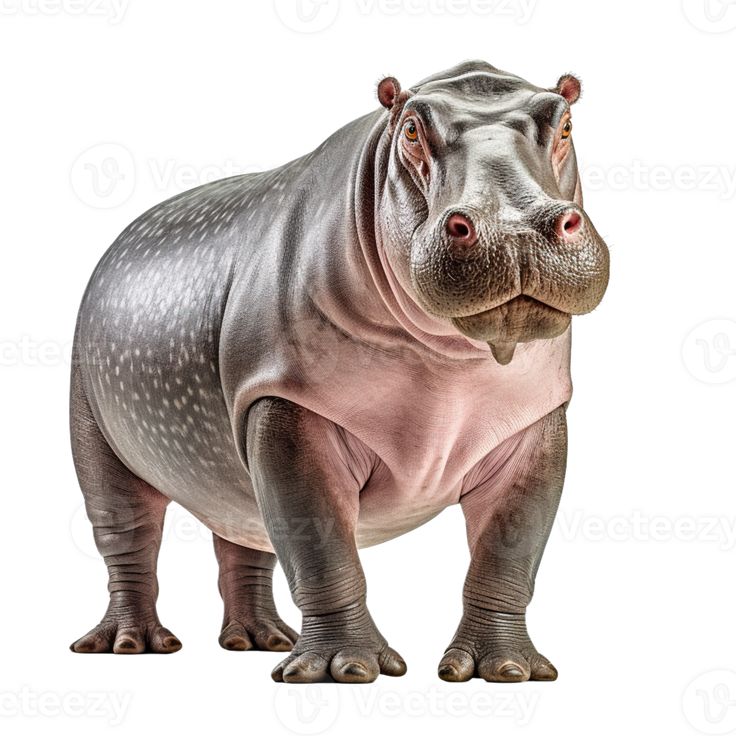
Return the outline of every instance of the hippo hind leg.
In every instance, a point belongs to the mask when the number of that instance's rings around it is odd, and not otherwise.
[[[257,650],[290,651],[299,635],[278,616],[273,596],[272,581],[276,560],[275,554],[237,545],[213,534],[214,547],[219,566],[218,587],[224,603],[224,616],[219,641],[223,648],[234,651]]]
[[[97,548],[105,561],[108,571],[109,606],[100,623],[70,646],[71,651],[82,653],[100,653],[135,654],[145,652],[170,653],[181,649],[180,640],[160,624],[156,610],[158,588],[156,565],[162,534],[164,516],[169,500],[153,487],[133,474],[118,458],[107,443],[94,419],[82,387],[79,372],[75,368],[71,388],[71,429],[73,457],[88,516],[92,524]]]

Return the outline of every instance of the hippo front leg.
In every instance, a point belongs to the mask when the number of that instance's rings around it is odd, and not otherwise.
[[[395,676],[405,674],[406,666],[402,658],[389,646],[376,627],[366,607],[366,584],[355,541],[360,492],[369,470],[354,460],[331,422],[291,402],[277,398],[264,398],[255,403],[248,413],[246,436],[246,453],[257,500],[274,549],[287,577],[293,599],[303,615],[301,633],[290,655],[273,670],[272,677],[277,682],[314,682],[332,678],[339,682],[372,682],[380,673]]]
[[[527,632],[525,613],[533,593],[535,577],[559,502],[565,473],[567,442],[565,408],[561,407],[523,431],[512,453],[488,479],[462,496],[461,503],[465,515],[472,560],[463,589],[464,611],[460,625],[439,666],[438,675],[446,681],[464,681],[476,676],[489,681],[508,682],[557,679],[557,669],[537,651]]]

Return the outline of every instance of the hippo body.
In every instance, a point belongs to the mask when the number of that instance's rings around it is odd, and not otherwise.
[[[514,554],[528,561],[528,598],[564,476],[564,410],[571,395],[569,314],[590,310],[602,295],[608,275],[604,247],[586,218],[584,240],[544,231],[581,223],[581,199],[574,159],[565,172],[550,164],[558,194],[554,199],[538,183],[522,200],[537,204],[532,240],[552,253],[548,262],[526,253],[530,229],[505,215],[520,206],[490,195],[485,178],[461,185],[462,202],[433,216],[437,180],[450,188],[448,171],[426,185],[436,144],[420,150],[409,128],[401,142],[401,118],[413,104],[444,106],[449,94],[468,118],[488,100],[501,101],[505,136],[529,133],[508,111],[533,109],[541,97],[567,110],[566,90],[544,91],[479,61],[431,77],[405,93],[391,77],[378,88],[382,108],[343,127],[311,153],[277,169],[206,184],[162,203],[135,220],[102,257],[83,296],[75,338],[71,409],[73,454],[97,544],[110,570],[110,605],[100,624],[71,646],[74,651],[175,651],[181,644],[156,618],[155,562],[165,506],[174,499],[213,531],[226,613],[219,642],[228,649],[295,649],[273,673],[278,681],[365,681],[406,670],[402,658],[382,639],[365,608],[364,581],[355,549],[391,539],[428,521],[450,504],[464,503],[471,547],[518,517],[517,502],[528,512]],[[557,673],[532,646],[523,623],[524,600],[488,608],[482,634],[463,622],[439,669],[443,679],[551,679]],[[277,616],[269,589],[277,554],[304,616],[301,638]],[[520,498],[502,506],[538,453],[545,471],[544,502]],[[501,586],[493,571],[505,554],[479,555],[466,581],[466,616],[477,585]],[[571,253],[571,277],[556,284],[549,309],[535,297],[563,245]],[[426,200],[406,223],[407,202],[416,202],[424,185]],[[487,223],[479,214],[484,196],[497,204]],[[518,628],[517,648],[492,644]],[[391,239],[391,232],[413,233],[413,246]],[[503,242],[494,233],[502,221],[511,233]],[[343,600],[345,587],[357,590],[355,599]],[[353,569],[333,580],[333,567]]]

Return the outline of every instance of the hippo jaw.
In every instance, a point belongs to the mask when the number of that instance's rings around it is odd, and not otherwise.
[[[495,360],[502,366],[511,362],[517,343],[556,338],[569,328],[571,316],[590,312],[601,300],[608,284],[609,257],[607,247],[583,209],[580,183],[571,136],[570,107],[579,96],[579,81],[564,75],[554,89],[542,89],[481,62],[474,62],[424,81],[410,91],[402,91],[393,77],[379,83],[379,99],[388,110],[386,176],[381,193],[378,225],[391,269],[403,288],[427,316],[449,325],[466,338],[487,343]]]

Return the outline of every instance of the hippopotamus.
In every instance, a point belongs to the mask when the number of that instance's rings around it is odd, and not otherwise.
[[[70,646],[74,652],[171,653],[182,643],[157,617],[157,561],[166,507],[173,499],[212,531],[225,613],[218,641],[225,649],[287,652],[271,674],[275,682],[366,682],[407,671],[405,661],[381,634],[366,605],[366,583],[358,551],[415,529],[455,503],[464,511],[471,558],[464,585],[462,620],[439,662],[438,677],[448,681],[554,680],[558,670],[532,643],[525,619],[542,554],[558,507],[566,465],[566,411],[572,390],[570,372],[571,317],[593,311],[608,287],[609,251],[584,210],[573,144],[571,110],[581,91],[579,79],[566,73],[551,88],[539,87],[482,61],[457,64],[406,89],[392,76],[378,82],[376,109],[339,129],[309,154],[269,171],[235,176],[193,188],[150,209],[129,225],[102,256],[86,288],[77,318],[71,376],[71,433],[73,457],[97,547],[109,569],[109,604],[100,623]],[[272,594],[272,574],[278,559],[302,617],[300,634],[279,618]]]

